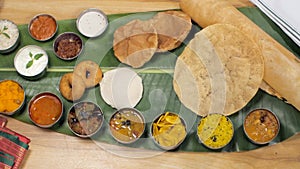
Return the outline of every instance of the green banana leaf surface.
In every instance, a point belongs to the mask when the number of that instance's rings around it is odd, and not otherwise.
[[[99,85],[94,88],[88,89],[81,100],[91,101],[97,103],[101,108],[104,113],[105,120],[100,132],[91,138],[96,141],[117,145],[155,150],[160,150],[151,138],[150,131],[151,124],[155,117],[164,112],[169,111],[177,113],[186,121],[188,134],[184,141],[175,151],[207,152],[214,151],[225,151],[229,152],[242,151],[246,151],[263,147],[252,143],[247,139],[243,131],[243,121],[247,113],[256,108],[266,108],[274,112],[279,118],[281,127],[280,132],[276,138],[269,144],[264,146],[280,142],[292,136],[300,130],[300,112],[290,105],[260,90],[257,93],[253,99],[242,109],[229,117],[233,122],[235,131],[234,136],[229,145],[219,150],[211,150],[202,145],[197,138],[196,131],[198,123],[201,118],[181,104],[174,91],[172,83],[175,63],[177,58],[181,53],[186,45],[201,28],[194,23],[190,33],[181,46],[171,52],[161,53],[156,53],[153,57],[150,62],[146,63],[142,68],[134,69],[143,79],[144,90],[142,99],[135,108],[139,110],[144,115],[146,123],[146,129],[141,139],[132,144],[126,145],[119,143],[113,139],[109,131],[108,121],[111,116],[116,110],[107,105],[102,98],[100,92]],[[53,51],[53,44],[54,38],[45,42],[40,42],[32,39],[28,32],[28,25],[18,25],[21,36],[20,43],[17,49],[10,54],[0,54],[0,80],[11,79],[16,81],[23,85],[26,93],[26,104],[20,112],[12,116],[21,121],[34,125],[30,120],[27,110],[29,100],[35,95],[44,91],[49,91],[55,93],[63,100],[64,108],[64,118],[57,124],[50,129],[54,131],[73,136],[66,123],[66,115],[69,109],[74,103],[66,100],[61,96],[58,86],[61,76],[68,72],[72,72],[75,65],[84,60],[92,60],[99,64],[103,72],[119,67],[129,67],[120,63],[116,58],[112,49],[113,35],[114,31],[119,27],[134,19],[149,19],[158,12],[144,12],[142,13],[124,14],[108,15],[109,25],[107,30],[100,37],[94,38],[87,38],[81,35],[76,28],[76,19],[58,21],[58,31],[56,35],[65,32],[74,32],[81,36],[84,41],[84,50],[80,56],[75,60],[69,61],[64,61],[56,57]],[[37,45],[43,48],[49,56],[48,68],[44,76],[37,80],[29,80],[24,78],[19,75],[14,68],[14,57],[19,48],[28,45]],[[269,18],[256,8],[251,7],[249,8],[239,8],[239,10],[284,46],[291,51],[298,57],[300,56],[300,48],[274,24]]]

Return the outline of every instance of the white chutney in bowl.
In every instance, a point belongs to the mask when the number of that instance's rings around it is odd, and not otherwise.
[[[14,65],[18,73],[22,76],[29,79],[33,80],[41,77],[45,71],[47,67],[48,63],[48,56],[46,52],[41,47],[34,45],[27,45],[20,49],[15,56],[14,61]]]

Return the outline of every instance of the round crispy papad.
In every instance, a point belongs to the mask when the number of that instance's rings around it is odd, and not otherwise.
[[[181,11],[177,11],[171,10],[173,11],[169,11],[159,12],[152,18],[154,27],[157,31],[158,37],[158,47],[157,51],[159,52],[163,52],[172,50],[178,47],[184,40],[186,38],[192,27],[192,24],[191,19],[188,15]]]
[[[258,90],[263,78],[264,68],[264,64],[262,54],[260,49],[253,41],[237,28],[228,24],[217,24],[209,26],[197,33],[184,50],[182,54],[179,56],[175,66],[173,83],[174,89],[180,100],[185,106],[200,116],[205,116],[210,113],[220,113],[226,115],[230,115],[238,111],[246,105],[254,96]]]
[[[134,68],[138,68],[142,66],[151,59],[156,51],[158,43],[158,36],[153,26],[151,21],[134,20],[118,28],[114,33],[113,49],[115,55],[118,59],[121,62],[131,66]]]

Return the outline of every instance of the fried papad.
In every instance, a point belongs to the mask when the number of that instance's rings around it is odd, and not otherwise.
[[[137,19],[130,22],[118,28],[114,33],[113,49],[115,55],[118,59],[121,62],[131,66],[134,68],[138,68],[143,66],[143,65],[150,60],[156,51],[158,43],[158,36],[150,20],[142,21]]]
[[[158,12],[153,18],[153,24],[158,34],[158,52],[163,52],[172,50],[178,47],[182,43],[189,33],[192,27],[192,25],[191,18],[186,14],[181,11],[166,11],[162,12]]]

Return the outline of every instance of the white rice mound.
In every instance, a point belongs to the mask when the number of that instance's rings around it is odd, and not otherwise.
[[[0,31],[4,30],[4,27],[7,27],[8,29],[4,31],[10,38],[9,38],[2,34],[0,34],[0,50],[6,50],[12,47],[17,42],[19,35],[19,31],[17,25],[12,22],[8,20],[0,20]]]

